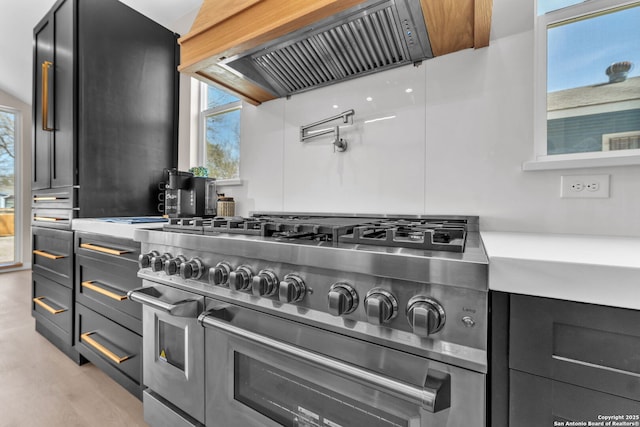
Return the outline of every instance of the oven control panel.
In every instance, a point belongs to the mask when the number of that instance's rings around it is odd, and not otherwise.
[[[186,249],[171,247],[156,247],[140,256],[140,274],[145,278],[176,286],[208,296],[217,297],[316,325],[325,325],[348,334],[361,334],[385,340],[399,340],[410,346],[443,346],[439,342],[455,343],[467,348],[486,350],[488,292],[452,286],[407,281],[343,271],[337,271],[309,266],[269,262],[258,259],[203,252],[194,253]]]

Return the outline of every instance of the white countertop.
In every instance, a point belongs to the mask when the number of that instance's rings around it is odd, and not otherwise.
[[[480,232],[489,260],[489,288],[493,290],[634,309],[640,310],[640,238],[580,235],[502,232]]]
[[[161,228],[166,222],[160,222],[140,223],[130,224],[115,222],[107,222],[98,218],[81,218],[81,219],[72,219],[72,230],[106,235],[129,239],[133,239],[134,231],[139,228],[154,229]]]

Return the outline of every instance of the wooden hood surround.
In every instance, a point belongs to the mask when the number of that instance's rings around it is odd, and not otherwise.
[[[277,97],[276,96],[241,76],[220,65],[221,61],[241,54],[290,33],[312,25],[319,21],[363,3],[365,0],[205,0],[189,32],[178,40],[181,47],[181,58],[179,71],[229,90],[254,106]],[[420,0],[433,54],[439,56],[469,48],[481,48],[489,45],[492,9],[492,0]]]

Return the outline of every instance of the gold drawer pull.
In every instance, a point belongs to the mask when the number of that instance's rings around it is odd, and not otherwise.
[[[97,285],[98,281],[85,281],[81,283],[82,287],[90,289],[96,292],[118,301],[122,301],[128,299],[127,295],[120,295],[116,293],[112,292]]]
[[[51,222],[62,221],[66,219],[64,218],[47,217],[35,216],[34,216],[34,220],[39,221],[46,221]]]
[[[129,359],[130,357],[129,355],[123,356],[119,356],[89,336],[96,332],[88,332],[81,335],[81,341],[85,342],[93,347],[105,356],[114,362],[119,364]]]
[[[46,297],[42,296],[44,297],[39,297],[33,298],[33,301],[44,309],[51,313],[52,314],[58,314],[67,311],[67,309],[56,309],[50,306],[44,302],[42,300]]]
[[[109,248],[96,245],[87,243],[81,243],[80,247],[100,252],[119,256],[127,253],[131,252],[127,250],[122,250]]]
[[[33,250],[34,255],[38,255],[46,258],[55,260],[65,258],[67,257],[62,255],[57,255],[53,254],[40,250]]]
[[[58,197],[50,196],[37,196],[33,197],[34,202],[35,201],[54,201],[59,199]],[[60,199],[62,199],[61,197]]]

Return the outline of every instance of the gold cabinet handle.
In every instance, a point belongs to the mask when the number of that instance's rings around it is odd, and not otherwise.
[[[92,244],[87,243],[83,243],[79,246],[82,248],[88,249],[100,252],[119,256],[127,253],[131,252],[127,250],[122,250],[104,247]]]
[[[42,68],[42,96],[41,100],[42,106],[42,130],[48,131],[52,131],[55,129],[49,127],[48,113],[49,93],[49,68],[54,64],[49,61],[44,61],[41,66]]]
[[[93,281],[85,281],[81,283],[82,287],[90,289],[96,292],[118,301],[122,301],[128,299],[127,295],[120,295],[114,292],[108,290],[96,285],[101,282]]]
[[[55,260],[65,258],[67,257],[63,255],[57,255],[53,254],[40,250],[33,250],[33,252],[36,256],[37,255],[50,259]]]
[[[34,220],[40,221],[44,221],[53,222],[62,221],[66,219],[62,218],[48,217],[34,216]]]
[[[40,297],[33,298],[34,303],[38,304],[40,306],[52,314],[58,314],[67,311],[67,309],[55,309],[47,304],[43,301],[42,301],[45,297],[44,296]]]
[[[119,364],[129,359],[131,356],[127,355],[123,356],[119,356],[92,338],[91,335],[96,332],[88,332],[81,334],[81,341],[83,341],[90,345],[105,356],[114,362]]]
[[[34,196],[33,199],[33,201],[51,201],[62,200],[66,200],[69,198],[65,197],[47,196]]]

